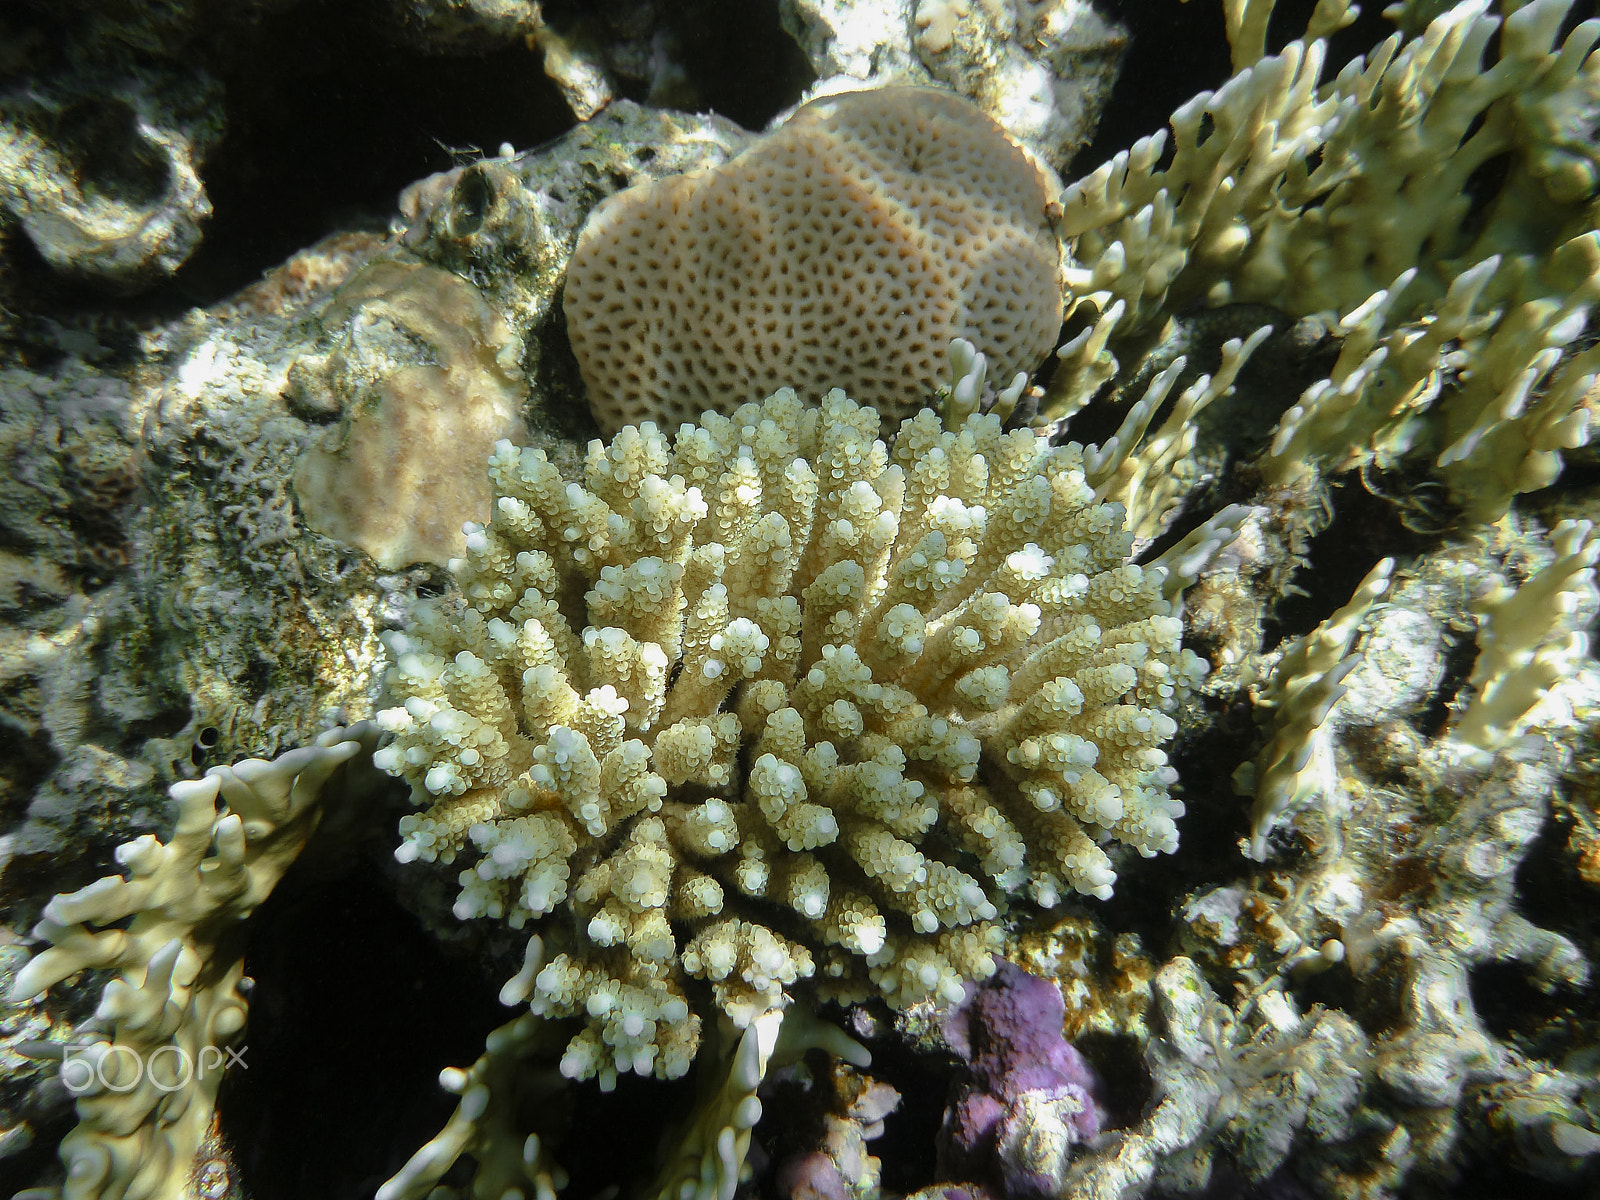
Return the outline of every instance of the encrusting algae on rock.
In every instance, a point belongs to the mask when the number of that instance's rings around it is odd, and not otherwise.
[[[1122,505],[1098,503],[1084,478],[1084,450],[974,414],[952,433],[931,409],[903,422],[891,448],[878,438],[879,416],[833,391],[818,410],[786,392],[680,429],[672,443],[649,422],[589,448],[583,484],[566,480],[541,453],[501,443],[490,464],[497,495],[490,525],[469,531],[467,556],[450,564],[461,590],[424,610],[407,634],[390,635],[397,705],[378,718],[396,736],[375,761],[410,782],[422,812],[403,818],[401,860],[468,860],[455,913],[522,924],[565,908],[574,920],[548,938],[556,954],[522,989],[537,1014],[585,1019],[561,1066],[571,1077],[685,1073],[700,1039],[699,979],[739,1028],[786,1005],[791,987],[811,977],[822,995],[846,1000],[879,993],[895,1007],[960,999],[962,982],[991,974],[1005,897],[1022,891],[1048,907],[1069,891],[1108,898],[1115,878],[1104,840],[1152,855],[1177,848],[1175,775],[1161,746],[1176,730],[1169,710],[1205,668],[1181,643],[1164,567],[1132,565]]]

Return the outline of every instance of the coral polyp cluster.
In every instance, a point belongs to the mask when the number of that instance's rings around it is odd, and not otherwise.
[[[567,479],[541,452],[500,443],[490,466],[497,496],[489,525],[469,529],[467,557],[450,563],[460,590],[426,607],[407,634],[390,635],[397,705],[379,716],[395,737],[375,761],[411,782],[420,811],[403,819],[401,860],[467,861],[455,914],[524,923],[565,909],[575,919],[549,938],[557,952],[534,978],[513,983],[539,1014],[585,1019],[562,1064],[572,1077],[684,1073],[699,1040],[699,988],[740,1027],[786,1003],[786,990],[806,978],[837,999],[880,994],[895,1006],[960,998],[962,981],[989,975],[1006,894],[1023,891],[1048,906],[1069,890],[1106,898],[1116,877],[1102,842],[1121,841],[1147,855],[1176,849],[1174,774],[1161,747],[1176,728],[1168,710],[1204,667],[1181,644],[1164,568],[1132,565],[1122,506],[1095,501],[1081,450],[976,414],[950,432],[931,409],[903,422],[891,447],[878,438],[879,415],[833,392],[817,410],[787,392],[681,429],[672,441],[648,423],[589,446],[582,483]]]

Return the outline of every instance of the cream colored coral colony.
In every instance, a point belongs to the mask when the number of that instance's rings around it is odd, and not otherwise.
[[[490,465],[497,497],[488,526],[468,528],[468,556],[450,563],[460,590],[427,607],[409,633],[392,635],[394,706],[379,721],[396,736],[375,761],[409,780],[421,811],[403,819],[400,859],[464,863],[455,913],[522,924],[560,912],[545,940],[559,954],[507,987],[539,1014],[584,1020],[561,1065],[569,1076],[682,1075],[697,1048],[706,995],[739,1027],[784,1004],[796,984],[842,1000],[879,994],[895,1007],[958,998],[963,981],[990,974],[1001,906],[1019,892],[1048,907],[1069,890],[1107,898],[1116,877],[1103,844],[1115,839],[1148,856],[1176,848],[1174,773],[1161,746],[1175,731],[1170,709],[1205,666],[1181,645],[1162,569],[1132,565],[1122,506],[1095,502],[1078,445],[1054,446],[1033,430],[1004,431],[994,415],[971,415],[953,432],[929,409],[903,422],[890,446],[878,438],[879,415],[833,391],[813,410],[788,390],[665,436],[649,422],[590,444],[582,483],[564,477],[541,452],[500,443]]]

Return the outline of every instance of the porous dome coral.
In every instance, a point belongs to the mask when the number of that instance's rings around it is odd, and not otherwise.
[[[976,414],[949,432],[931,409],[903,422],[891,448],[878,438],[879,415],[833,391],[813,410],[789,390],[666,436],[648,423],[589,446],[583,483],[566,479],[542,452],[500,443],[489,465],[497,496],[488,527],[469,527],[467,556],[450,564],[460,589],[425,608],[407,633],[390,635],[397,705],[379,718],[396,736],[374,761],[409,780],[422,811],[403,818],[401,860],[467,860],[455,913],[523,923],[563,911],[546,938],[557,955],[507,986],[506,998],[530,996],[534,1013],[584,1020],[561,1065],[570,1077],[684,1073],[698,1044],[704,993],[739,1027],[787,1003],[786,990],[807,977],[825,997],[883,996],[893,1007],[959,998],[962,981],[989,975],[1005,896],[1022,891],[1047,906],[1069,889],[1106,898],[1116,877],[1102,842],[1119,841],[1147,856],[1176,849],[1174,774],[1161,747],[1176,728],[1168,710],[1204,665],[1181,645],[1164,568],[1132,565],[1122,505],[1098,502],[1084,475],[1084,451]]]
[[[1035,369],[1053,346],[1061,321],[1059,248],[1049,220],[1055,185],[980,108],[959,96],[931,88],[892,87],[813,99],[773,132],[726,164],[644,183],[611,196],[592,213],[570,259],[563,301],[568,331],[597,423],[608,435],[628,423],[693,421],[705,408],[725,413],[787,384],[813,403],[834,385],[863,396],[897,419],[915,412],[939,384],[946,348],[954,337],[969,339],[989,358],[997,379]]]

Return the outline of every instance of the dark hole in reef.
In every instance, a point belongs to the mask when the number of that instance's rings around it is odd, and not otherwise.
[[[571,1107],[571,1130],[554,1154],[572,1178],[563,1195],[598,1196],[619,1187],[623,1196],[638,1193],[655,1176],[658,1147],[676,1144],[680,1124],[695,1113],[698,1062],[684,1078],[668,1081],[628,1074],[619,1076],[614,1091],[603,1094],[594,1080],[572,1085],[560,1099]]]
[[[10,1117],[24,1122],[33,1135],[0,1159],[0,1195],[10,1196],[30,1187],[50,1188],[50,1194],[59,1194],[62,1172],[57,1150],[61,1139],[78,1123],[74,1102],[64,1087],[42,1075],[36,1083],[23,1078],[20,1072],[0,1078],[0,1092]],[[105,986],[115,975],[110,971],[88,970],[69,988],[53,988],[41,1003],[62,1028],[77,1027],[93,1017]],[[81,880],[62,879],[53,860],[47,865],[45,878],[25,880],[16,875],[14,859],[7,873],[7,886],[13,893],[45,894],[57,887],[72,888],[99,876],[97,872]],[[14,909],[5,918],[19,928],[28,928],[20,919],[30,923],[40,915],[32,906],[25,914]],[[46,1071],[54,1070],[54,1064],[47,1064]]]
[[[364,861],[342,876],[309,879],[298,865],[251,919],[246,963],[252,1009],[243,1052],[247,1067],[227,1074],[219,1100],[220,1124],[235,1156],[244,1190],[256,1200],[293,1200],[312,1195],[329,1200],[364,1200],[446,1124],[458,1100],[438,1085],[443,1067],[468,1068],[483,1052],[485,1035],[517,1014],[497,1002],[498,981],[483,978],[472,964],[445,952],[419,921],[396,903],[380,874]],[[570,1084],[556,1099],[571,1115],[569,1130],[553,1148],[554,1158],[571,1173],[570,1195],[599,1195],[616,1184],[626,1193],[652,1176],[658,1144],[693,1107],[698,1078],[692,1073],[674,1082],[623,1074],[612,1093],[602,1093],[594,1081]],[[470,1178],[474,1164],[464,1155],[444,1180],[458,1186]]]
[[[52,134],[67,151],[86,197],[102,197],[142,208],[156,203],[168,187],[171,173],[167,159],[139,131],[137,114],[126,102],[116,99],[79,100],[65,107],[55,118]]]
[[[1130,1036],[1091,1033],[1073,1040],[1073,1045],[1096,1072],[1100,1086],[1100,1100],[1105,1110],[1105,1129],[1122,1128],[1135,1124],[1146,1114],[1155,1099],[1154,1083],[1144,1063],[1142,1050],[1137,1039]]]
[[[437,1084],[444,1066],[468,1067],[483,1051],[483,1036],[511,1016],[471,967],[446,955],[415,918],[396,905],[371,867],[363,865],[341,877],[302,884],[293,870],[251,919],[245,971],[254,981],[243,1068],[227,1072],[219,1099],[220,1124],[233,1150],[246,1192],[258,1200],[294,1200],[311,1195],[337,1200],[365,1198],[444,1125],[457,1101]]]
[[[1471,206],[1462,221],[1454,246],[1437,246],[1437,252],[1443,254],[1468,247],[1487,222],[1490,211],[1502,191],[1512,165],[1512,156],[1508,153],[1493,156],[1482,163],[1467,177],[1462,189]]]
[[[1314,1005],[1348,1014],[1354,1011],[1358,996],[1355,976],[1346,962],[1298,979],[1291,978],[1290,987],[1302,1010],[1308,1010]]]
[[[777,0],[691,0],[674,7],[676,31],[681,39],[681,57],[706,106],[751,129],[762,128],[783,109],[796,102],[816,77],[800,48],[780,27]]]
[[[1467,682],[1478,656],[1478,649],[1475,639],[1470,633],[1446,628],[1443,632],[1444,670],[1438,683],[1426,704],[1413,718],[1413,727],[1426,736],[1432,737],[1441,734],[1452,713],[1454,703]]]
[[[1573,495],[1587,494],[1600,487],[1600,458],[1591,453],[1596,449],[1592,446],[1575,451],[1566,452],[1560,473],[1552,484],[1535,492],[1525,493],[1517,499],[1519,509],[1539,513],[1548,513],[1545,519],[1551,528],[1566,514],[1551,511],[1548,506],[1563,504]],[[1595,344],[1594,337],[1587,331],[1569,346],[1569,353],[1577,354]],[[1600,650],[1600,643],[1591,642],[1591,655]]]
[[[1283,596],[1264,625],[1263,650],[1271,649],[1285,639],[1306,634],[1348,602],[1367,573],[1385,556],[1401,558],[1420,553],[1430,544],[1427,536],[1409,529],[1401,520],[1401,510],[1392,502],[1369,491],[1354,473],[1347,473],[1332,481],[1330,498],[1334,514],[1332,522],[1312,539],[1307,552],[1308,566],[1295,574],[1292,582],[1303,594]]]
[[[1469,969],[1468,984],[1474,1009],[1492,1036],[1502,1041],[1510,1041],[1525,1049],[1530,1047],[1530,1039],[1545,1040],[1549,1038],[1551,1023],[1568,1021],[1574,994],[1570,988],[1558,988],[1546,993],[1533,983],[1529,966],[1513,961],[1494,961],[1480,964]]]
[[[1462,136],[1458,139],[1457,148],[1463,146],[1468,142],[1482,129],[1486,122],[1485,112],[1478,112],[1469,122]]]
[[[1102,445],[1115,434],[1128,413],[1129,408],[1143,396],[1143,388],[1127,387],[1120,394],[1114,390],[1117,381],[1113,380],[1096,392],[1096,398],[1073,414],[1062,433],[1055,438],[1056,442],[1076,442],[1085,446]]]
[[[368,6],[336,0],[310,0],[266,17],[216,69],[225,87],[227,130],[201,171],[214,207],[201,247],[171,281],[144,300],[176,312],[229,295],[298,250],[339,229],[383,229],[402,188],[431,173],[449,169],[461,160],[451,147],[469,147],[491,155],[504,141],[520,148],[542,144],[573,126],[571,114],[542,69],[538,52],[519,43],[490,53],[431,57],[387,41],[374,32],[374,21],[384,19]]]
[[[1158,1185],[1149,1193],[1151,1200],[1179,1200],[1181,1195],[1189,1200],[1320,1200],[1314,1192],[1295,1178],[1293,1159],[1264,1180],[1250,1181],[1224,1155],[1218,1155],[1210,1170],[1209,1181],[1203,1190],[1178,1193]],[[1367,1149],[1365,1153],[1371,1158],[1377,1152]],[[1406,1200],[1417,1200],[1408,1196]]]
[[[1331,189],[1311,196],[1295,210],[1299,214],[1315,211],[1324,206],[1333,193]]]
[[[890,1032],[875,1040],[854,1035],[871,1051],[873,1062],[867,1074],[898,1089],[902,1099],[898,1108],[884,1119],[884,1135],[868,1144],[868,1151],[881,1160],[881,1186],[884,1194],[908,1194],[927,1186],[935,1180],[935,1153],[946,1106],[959,1068],[953,1059],[940,1057],[907,1045],[896,1033]],[[887,1010],[877,1010],[886,1030],[892,1028]]]
[[[1375,6],[1362,6],[1356,22],[1328,38],[1329,49],[1322,77],[1324,81],[1331,80],[1343,64],[1377,46],[1394,31],[1394,25]],[[1304,35],[1311,15],[1316,5],[1316,0],[1293,0],[1275,7],[1269,19],[1266,46],[1269,54],[1278,52],[1289,42]]]
[[[1501,1144],[1490,1146],[1469,1145],[1450,1160],[1444,1170],[1436,1173],[1423,1170],[1415,1172],[1409,1186],[1398,1194],[1401,1200],[1506,1200],[1511,1197],[1532,1195],[1541,1200],[1595,1200],[1597,1184],[1600,1177],[1592,1160],[1576,1177],[1555,1181],[1532,1175],[1519,1159],[1506,1152]],[[1374,1144],[1365,1161],[1378,1162],[1382,1151]],[[1260,1200],[1278,1200],[1274,1195]]]
[[[1047,391],[1056,371],[1059,366],[1059,360],[1052,350],[1035,369],[1030,380],[1031,386]],[[1059,348],[1067,339],[1065,321],[1057,335],[1054,345]],[[1006,422],[1008,428],[1014,427],[1012,422],[1018,420],[1027,403],[1026,399],[1023,404],[1019,404],[1016,414]],[[919,335],[925,333],[923,322],[919,320],[917,328]]]
[[[798,44],[781,29],[777,0],[682,0],[656,8],[663,18],[653,33],[653,44],[663,58],[650,79],[617,79],[620,91],[627,98],[654,106],[720,113],[748,129],[760,129],[785,108],[795,103],[816,77]],[[570,34],[582,28],[586,37],[619,40],[632,32],[604,20],[605,7],[588,0],[550,0],[542,8],[551,28]]]
[[[1600,7],[1595,0],[1579,0],[1566,10],[1559,25],[1559,31],[1552,44],[1559,49],[1566,39],[1583,21],[1595,18]]]
[[[1557,809],[1557,816],[1547,820],[1516,871],[1516,891],[1519,911],[1535,924],[1569,936],[1591,959],[1600,947],[1600,907],[1594,904],[1594,886],[1578,875],[1575,849],[1569,844],[1575,819],[1570,810],[1589,808],[1587,819],[1593,822],[1596,779],[1600,769],[1594,762],[1579,760],[1568,777],[1568,807]],[[1586,1008],[1592,1017],[1600,1017],[1600,997],[1591,986],[1577,1002],[1567,991],[1568,1006]]]
[[[1341,1010],[1354,1019],[1368,1035],[1377,1038],[1392,1034],[1408,1020],[1405,969],[1403,963],[1396,961],[1392,952],[1386,952],[1377,966],[1364,972],[1360,988],[1352,988],[1349,1001]]]
[[[32,797],[38,787],[59,765],[61,758],[48,731],[43,729],[26,732],[14,726],[0,726],[0,794],[12,803],[0,804],[0,821],[7,829],[15,822],[22,820],[28,799]]]
[[[1146,952],[1157,954],[1172,936],[1173,898],[1208,889],[1237,872],[1240,861],[1239,839],[1247,834],[1250,801],[1234,792],[1231,775],[1240,763],[1251,759],[1259,748],[1262,736],[1247,702],[1209,697],[1200,699],[1206,715],[1165,749],[1180,778],[1172,793],[1185,804],[1185,815],[1179,819],[1180,852],[1146,859],[1121,846],[1112,851],[1119,878],[1110,901],[1085,901],[1073,896],[1046,915],[1050,921],[1070,915],[1090,917],[1112,934],[1137,933]],[[1274,866],[1289,869],[1302,853],[1297,842],[1280,838],[1272,847]],[[1098,970],[1110,971],[1112,943],[1105,942]]]
[[[463,172],[452,192],[449,216],[449,235],[458,238],[468,237],[480,229],[494,197],[494,188],[481,166],[476,165]]]
[[[825,1135],[824,1114],[833,1095],[829,1084],[830,1060],[819,1051],[806,1054],[803,1062],[770,1070],[760,1089],[762,1114],[754,1133],[754,1141],[773,1172],[781,1171],[785,1163],[814,1151],[821,1146]]]
[[[1491,34],[1485,41],[1482,51],[1475,64],[1481,72],[1499,61],[1502,49],[1503,22],[1497,22]],[[1590,6],[1581,1],[1572,5],[1573,8],[1582,9]],[[1560,42],[1558,41],[1553,44],[1559,49]]]
[[[523,415],[529,423],[581,445],[601,434],[590,407],[578,364],[568,336],[563,303],[565,282],[557,288],[552,300],[551,317],[534,335],[546,382],[546,401],[532,410],[525,410]]]
[[[252,656],[245,668],[240,682],[246,694],[254,696],[264,695],[272,685],[277,665],[259,656]]]
[[[0,1160],[0,1194],[12,1195],[30,1187],[49,1188],[53,1182],[58,1191],[61,1172],[57,1151],[60,1141],[77,1123],[75,1107],[66,1100],[47,1109],[40,1105],[26,1103],[13,1111],[26,1123],[33,1139],[15,1152]]]
[[[173,737],[187,727],[194,715],[192,709],[187,703],[167,708],[152,716],[128,722],[125,728],[128,744],[135,745],[148,739]]]

